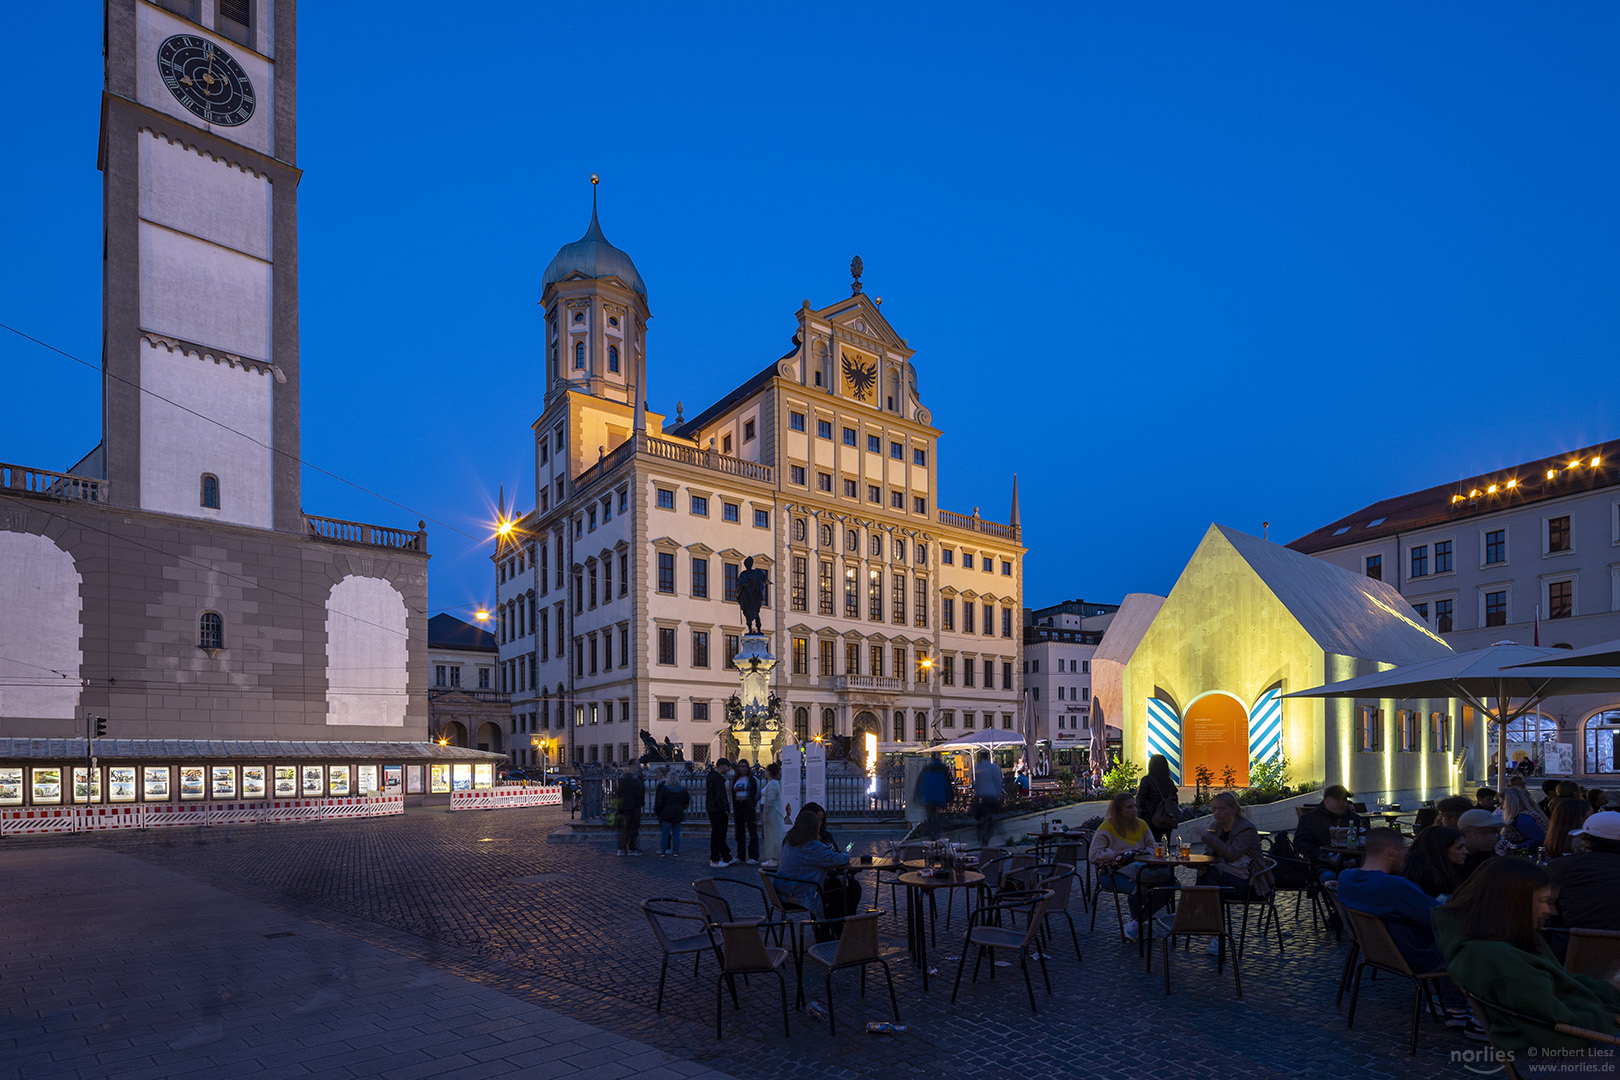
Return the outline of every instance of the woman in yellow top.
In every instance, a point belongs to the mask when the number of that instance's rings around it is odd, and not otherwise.
[[[1107,815],[1094,834],[1088,853],[1089,860],[1098,870],[1103,887],[1127,894],[1131,918],[1124,928],[1127,939],[1136,941],[1144,903],[1144,890],[1137,887],[1137,879],[1143,868],[1141,863],[1129,862],[1119,866],[1121,860],[1132,854],[1151,850],[1153,841],[1148,823],[1139,817],[1136,799],[1131,793],[1119,793],[1111,801]]]

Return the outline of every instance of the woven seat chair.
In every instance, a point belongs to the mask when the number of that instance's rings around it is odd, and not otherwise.
[[[1017,949],[1032,1011],[1038,1011],[1028,964],[1031,947],[1044,922],[1044,911],[1053,894],[1048,890],[1021,894],[1003,893],[997,902],[979,907],[970,916],[970,923],[963,942],[958,971],[950,1001],[955,1003],[968,952],[976,950],[975,969],[972,981],[976,982],[981,962],[988,951],[992,962],[990,979],[994,982],[994,949]],[[1025,925],[1021,928],[1000,925],[1003,916],[1017,914],[1025,915]],[[1051,985],[1043,954],[1037,952],[1047,992],[1051,994]]]
[[[653,898],[643,902],[642,909],[663,954],[655,1010],[660,1014],[670,956],[694,954],[694,978],[697,974],[703,953],[716,951],[716,944],[709,920],[700,905],[694,902],[669,898]]]
[[[860,993],[864,999],[866,986],[866,967],[875,963],[883,967],[895,1021],[901,1021],[889,964],[882,956],[877,927],[882,912],[874,910],[832,921],[843,923],[842,935],[837,939],[808,946],[804,952],[807,958],[826,967],[825,984],[830,1035],[837,1033],[832,991],[832,977],[835,972],[854,967],[860,967]]]
[[[1566,970],[1572,974],[1587,975],[1607,981],[1613,980],[1620,969],[1620,931],[1571,928],[1567,931],[1569,940],[1564,962]]]
[[[1179,901],[1171,920],[1167,925],[1161,915],[1159,925],[1164,929],[1164,971],[1166,996],[1171,994],[1170,960],[1175,938],[1206,937],[1213,937],[1220,941],[1217,963],[1218,975],[1229,958],[1233,968],[1237,999],[1242,997],[1239,957],[1230,932],[1226,905],[1222,903],[1222,886],[1187,886],[1180,889]],[[1151,965],[1151,954],[1147,961]]]
[[[1351,927],[1350,934],[1350,945],[1345,962],[1340,974],[1335,1005],[1339,1008],[1350,985],[1360,953],[1360,948]],[[1348,927],[1343,907],[1338,898],[1338,881],[1324,882],[1323,891],[1334,911],[1339,925]]]
[[[1448,978],[1444,970],[1422,973],[1413,971],[1392,939],[1384,922],[1377,916],[1350,908],[1341,908],[1360,948],[1360,959],[1356,966],[1346,1027],[1352,1027],[1356,1013],[1362,972],[1368,967],[1412,981],[1414,985],[1413,1011],[1409,1055],[1415,1056],[1423,1009],[1426,1003],[1435,1019],[1440,1020],[1435,983]]]
[[[1620,1047],[1620,1037],[1575,1026],[1551,1021],[1497,1005],[1466,991],[1465,996],[1474,1019],[1484,1031],[1488,1040],[1495,1046],[1496,1040],[1492,1033],[1492,1014],[1507,1019],[1521,1026],[1530,1026],[1583,1040],[1593,1045]],[[1520,1075],[1515,1069],[1511,1055],[1504,1055],[1504,1060],[1498,1062],[1508,1080],[1520,1080]]]
[[[749,921],[720,924],[721,941],[720,948],[721,972],[716,985],[716,1038],[722,1038],[724,988],[730,983],[735,1007],[739,1007],[736,1001],[735,975],[774,973],[779,978],[784,1035],[790,1037],[788,1001],[785,976],[781,968],[790,957],[788,948],[768,945],[761,934],[769,931],[769,923]]]

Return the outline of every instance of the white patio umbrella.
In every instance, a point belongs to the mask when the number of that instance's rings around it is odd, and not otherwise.
[[[1024,745],[1024,737],[1015,732],[1011,732],[1000,729],[986,729],[936,746],[924,748],[927,752],[939,751],[944,752],[975,752],[979,750],[993,750]]]
[[[1498,790],[1505,789],[1507,725],[1529,712],[1547,698],[1570,693],[1607,692],[1620,689],[1620,669],[1601,667],[1546,667],[1549,658],[1567,656],[1567,650],[1528,646],[1502,641],[1489,646],[1284,695],[1284,697],[1394,698],[1455,697],[1463,700],[1497,724]],[[1495,709],[1486,704],[1487,699],[1495,701]]]

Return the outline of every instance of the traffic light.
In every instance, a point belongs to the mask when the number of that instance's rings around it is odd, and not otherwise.
[[[107,721],[105,717],[95,717],[95,738],[102,738],[106,736],[106,727]]]

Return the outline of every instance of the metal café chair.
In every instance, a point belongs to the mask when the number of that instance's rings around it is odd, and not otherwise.
[[[714,924],[738,921],[743,917],[753,917],[755,912],[751,910],[744,911],[739,915],[725,895],[727,888],[743,895],[736,903],[747,902],[750,908],[756,908],[761,915],[768,916],[770,912],[770,905],[763,888],[748,882],[735,879],[711,877],[697,880],[692,883],[698,902]]]
[[[826,967],[825,984],[830,1035],[837,1034],[832,991],[832,976],[837,971],[853,967],[860,967],[860,993],[864,999],[866,986],[866,967],[875,962],[883,967],[895,1022],[901,1021],[889,965],[881,954],[877,925],[882,912],[874,910],[829,921],[842,923],[842,935],[837,939],[808,946],[804,951],[807,958]]]
[[[1090,839],[1089,832],[1076,834],[1065,834],[1066,840],[1056,846],[1053,862],[1057,864],[1066,864],[1074,869],[1080,886],[1079,894],[1085,907],[1089,907],[1090,871],[1090,864],[1087,858]],[[1073,841],[1066,838],[1071,835],[1077,837]]]
[[[1039,869],[1047,872],[1037,875],[1032,888],[1051,892],[1052,895],[1043,912],[1043,932],[1050,943],[1049,923],[1054,916],[1064,917],[1070,930],[1077,961],[1083,960],[1073,919],[1068,909],[1072,893],[1072,887],[1078,877],[1076,866],[1064,863],[1055,863]]]
[[[1268,921],[1274,926],[1279,953],[1285,949],[1280,920],[1275,903],[1275,889],[1270,890],[1263,896],[1256,896],[1252,887],[1244,898],[1228,895],[1222,899],[1224,904],[1242,909],[1242,918],[1236,953],[1240,957],[1245,951],[1250,908],[1259,908],[1260,912],[1256,921],[1258,934],[1264,939]],[[1275,862],[1268,857],[1262,857],[1262,869],[1259,876],[1270,875],[1274,880]]]
[[[1414,982],[1414,997],[1409,1055],[1415,1056],[1423,1008],[1426,1003],[1432,1015],[1439,1021],[1441,1015],[1437,1005],[1437,983],[1448,978],[1446,970],[1422,973],[1413,971],[1395,944],[1382,920],[1375,915],[1345,907],[1344,914],[1360,947],[1361,957],[1354,974],[1347,1028],[1353,1026],[1357,1005],[1362,972],[1368,967]]]
[[[774,973],[779,979],[784,1035],[790,1037],[788,1004],[785,977],[781,969],[789,956],[788,948],[767,945],[761,931],[768,931],[769,923],[749,921],[723,924],[719,927],[722,939],[720,951],[721,973],[716,985],[716,1040],[722,1039],[724,988],[731,985],[735,1008],[740,1007],[736,1000],[735,975]]]
[[[1171,922],[1164,924],[1164,916],[1159,917],[1166,936],[1164,943],[1164,971],[1166,996],[1171,994],[1170,962],[1174,939],[1181,936],[1184,942],[1191,937],[1215,937],[1220,943],[1217,958],[1217,974],[1229,957],[1233,968],[1237,999],[1242,997],[1239,957],[1230,930],[1226,907],[1222,902],[1223,886],[1182,886],[1179,891],[1179,900]],[[1147,962],[1151,966],[1151,954]]]
[[[954,1005],[958,993],[967,955],[970,950],[977,950],[972,981],[976,981],[981,962],[988,951],[992,962],[990,979],[994,981],[994,949],[1018,949],[1032,1013],[1038,1011],[1028,964],[1031,947],[1044,922],[1044,910],[1053,895],[1049,890],[1036,892],[1017,893],[1003,892],[994,903],[979,907],[970,916],[970,923],[964,940],[957,974],[950,1001]],[[999,925],[1002,914],[1024,913],[1027,917],[1023,929]],[[1039,961],[1047,991],[1050,996],[1051,986],[1044,955],[1037,951],[1036,955]]]
[[[670,956],[694,954],[694,978],[697,974],[703,953],[717,950],[710,922],[698,903],[671,898],[653,898],[643,902],[642,909],[663,954],[655,1010],[660,1014]],[[696,932],[690,926],[680,927],[687,932],[678,932],[666,923],[697,924]],[[735,986],[732,990],[735,999]]]

